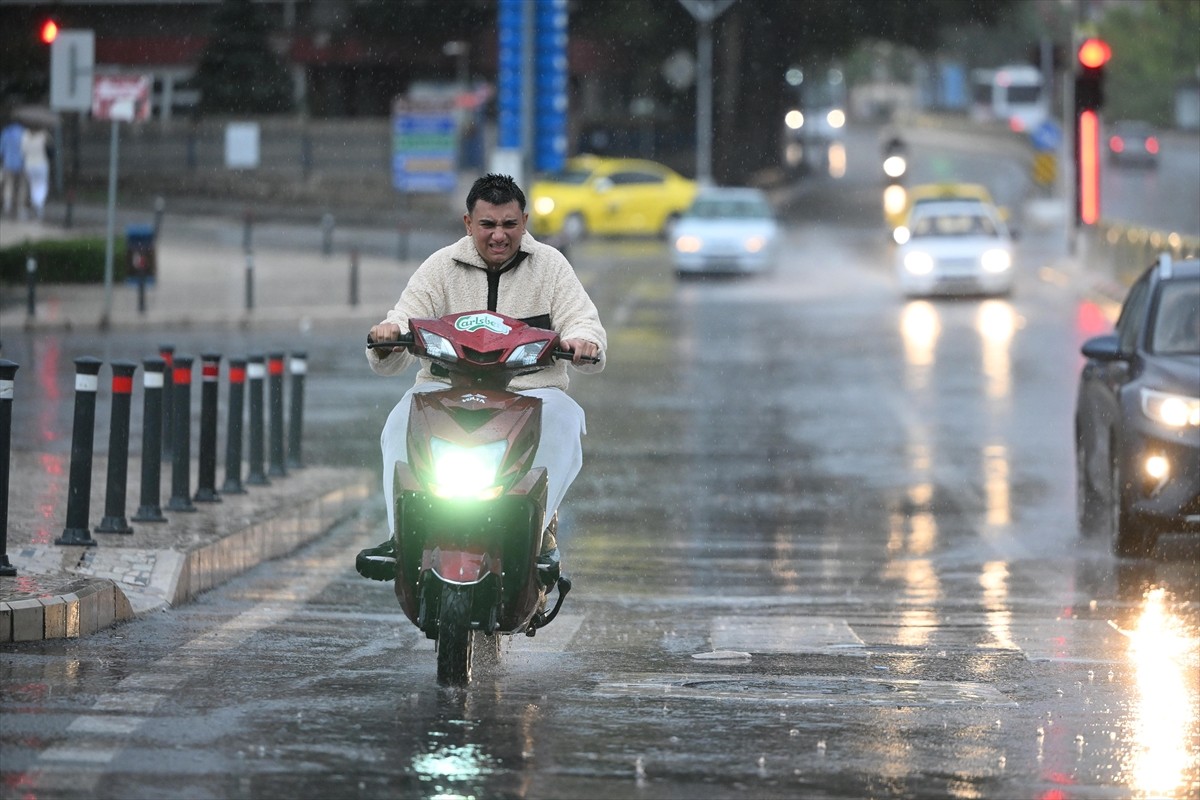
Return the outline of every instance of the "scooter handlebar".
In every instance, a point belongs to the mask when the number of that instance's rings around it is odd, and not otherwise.
[[[390,341],[371,341],[368,336],[367,347],[375,349],[410,348],[414,343],[414,339],[411,333],[401,334],[398,339]]]
[[[399,339],[388,341],[367,341],[367,347],[375,349],[411,348],[414,343],[414,338],[412,334],[400,334]],[[574,351],[555,349],[553,353],[553,358],[561,360],[574,360]],[[596,364],[600,360],[598,356],[585,356],[580,359],[582,363]]]
[[[574,355],[573,351],[557,349],[553,352],[553,358],[561,360],[574,360]],[[584,356],[579,360],[583,363],[596,364],[600,360],[598,356]]]

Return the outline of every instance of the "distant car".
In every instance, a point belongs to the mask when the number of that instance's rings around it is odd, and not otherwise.
[[[562,173],[544,177],[534,182],[530,190],[531,204],[530,226],[534,235],[547,237],[562,235],[569,241],[576,241],[590,234],[605,235],[666,235],[674,222],[691,203],[697,191],[697,184],[660,163],[641,159],[610,158],[586,155],[569,159]]]
[[[907,189],[899,184],[888,185],[884,193],[884,215],[889,235],[901,226],[916,205],[926,202],[953,199],[971,199],[994,205],[993,197],[985,186],[975,183],[944,182],[940,183],[918,184]],[[1007,220],[1008,213],[1005,209],[997,207],[1001,218]]]
[[[897,277],[906,296],[941,294],[960,295],[974,294],[1005,295],[1012,293],[1014,279],[1012,238],[994,205],[977,200],[952,199],[921,202],[913,207],[905,224],[895,231]]]
[[[758,189],[746,187],[717,187],[701,189],[694,202],[674,226],[671,237],[673,262],[678,274],[711,273],[740,273],[764,271],[772,268],[777,257],[780,229],[773,209],[765,193]]]
[[[1075,414],[1077,515],[1082,534],[1110,536],[1114,553],[1120,556],[1149,555],[1162,532],[1200,533],[1200,260],[1174,261],[1164,257],[1140,276],[1127,294],[1114,333],[1088,339],[1081,349],[1087,360],[1080,377]]]
[[[1109,128],[1107,141],[1110,163],[1116,165],[1136,165],[1154,167],[1158,164],[1159,141],[1154,128],[1145,122],[1135,121],[1117,121]]]

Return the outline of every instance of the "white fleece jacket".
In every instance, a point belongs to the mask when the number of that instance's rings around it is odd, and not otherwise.
[[[600,372],[605,366],[606,335],[597,310],[567,259],[556,248],[538,242],[526,231],[518,248],[526,255],[523,261],[499,275],[495,308],[488,309],[488,267],[478,253],[471,237],[467,236],[431,255],[413,274],[395,306],[387,313],[383,321],[397,324],[406,332],[410,319],[437,318],[447,314],[478,310],[493,310],[518,319],[549,317],[549,327],[565,339],[577,338],[592,342],[600,348],[600,361],[596,364],[571,365],[583,372]],[[510,385],[513,390],[553,387],[566,390],[569,383],[566,361],[558,361],[552,366],[528,375],[517,376]],[[385,354],[367,347],[366,356],[372,370],[381,375],[396,375],[408,368],[416,357],[406,351]],[[423,360],[415,383],[440,380],[431,374],[428,360]]]

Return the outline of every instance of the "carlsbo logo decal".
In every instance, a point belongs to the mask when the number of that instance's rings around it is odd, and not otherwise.
[[[500,334],[507,334],[511,331],[511,327],[506,325],[500,318],[488,313],[480,313],[463,316],[455,321],[455,328],[462,331],[473,332],[484,329]]]

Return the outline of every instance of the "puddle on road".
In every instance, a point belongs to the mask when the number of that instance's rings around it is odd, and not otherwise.
[[[762,703],[814,704],[836,704],[840,706],[884,706],[929,707],[963,705],[993,707],[1017,707],[1016,703],[991,686],[972,682],[825,676],[780,677],[761,675],[742,675],[727,677],[700,675],[651,675],[629,681],[603,683],[596,687],[594,694],[611,697],[643,697]]]

